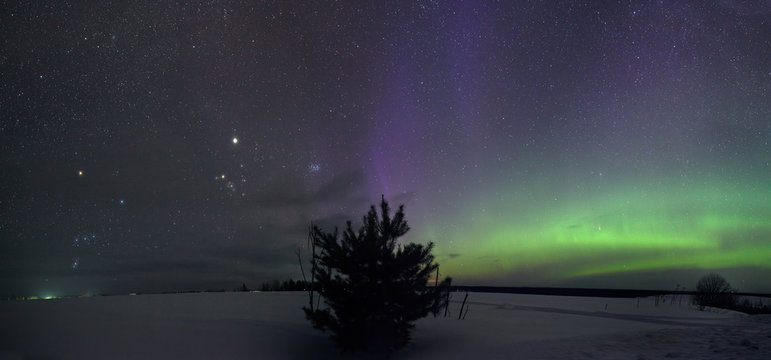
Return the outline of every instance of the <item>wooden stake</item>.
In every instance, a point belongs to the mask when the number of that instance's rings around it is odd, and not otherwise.
[[[461,318],[466,301],[468,297],[468,292],[466,292],[464,299],[462,303],[461,310],[460,308],[458,319],[462,319]]]

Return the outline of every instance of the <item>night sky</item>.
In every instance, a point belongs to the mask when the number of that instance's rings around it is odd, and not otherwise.
[[[493,1],[249,2],[211,0],[205,3],[152,1],[26,1],[3,4],[0,17],[0,297],[215,289],[256,288],[265,280],[301,279],[294,249],[301,248],[307,260],[306,235],[310,220],[329,230],[360,218],[383,195],[395,206],[403,203],[411,229],[403,241],[433,242],[441,272],[463,285],[694,288],[699,275],[718,270],[739,290],[771,292],[771,1]]]

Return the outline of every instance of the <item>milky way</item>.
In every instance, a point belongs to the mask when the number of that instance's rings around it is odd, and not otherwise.
[[[444,2],[409,1],[380,4],[308,2],[295,6],[287,2],[246,4],[234,1],[188,2],[24,2],[0,8],[0,148],[0,296],[223,289],[275,279],[301,278],[294,249],[306,254],[306,229],[311,220],[329,229],[360,218],[383,195],[395,205],[403,203],[411,229],[404,241],[433,242],[442,273],[454,277],[456,284],[654,288],[692,287],[703,272],[720,271],[741,291],[771,291],[771,39],[771,2],[724,1],[657,2],[599,1]]]

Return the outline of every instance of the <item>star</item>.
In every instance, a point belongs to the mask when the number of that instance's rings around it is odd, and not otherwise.
[[[259,244],[235,239],[258,236],[272,239],[269,258],[295,246],[298,219],[319,220],[340,216],[358,228],[358,217],[383,196],[395,208],[405,203],[412,239],[435,239],[435,255],[444,272],[471,286],[471,279],[502,286],[563,284],[671,288],[671,282],[687,283],[692,270],[639,283],[626,275],[651,271],[671,274],[697,266],[737,266],[726,273],[745,291],[771,292],[771,283],[750,267],[771,260],[767,223],[771,210],[762,199],[771,197],[770,101],[762,101],[771,90],[769,59],[758,45],[771,38],[771,12],[767,1],[719,1],[697,9],[674,2],[578,6],[546,1],[536,11],[518,2],[445,3],[400,7],[398,17],[388,5],[296,7],[286,1],[271,5],[230,2],[217,13],[191,15],[186,7],[172,7],[140,16],[143,6],[126,4],[116,12],[52,6],[46,16],[84,21],[37,21],[35,8],[14,8],[14,24],[27,32],[6,31],[3,44],[13,56],[0,60],[15,71],[4,74],[0,102],[13,121],[3,125],[0,165],[4,204],[17,210],[0,216],[0,232],[13,232],[19,274],[35,274],[39,263],[52,265],[43,271],[63,291],[137,291],[144,273],[102,286],[101,275],[126,270],[106,252],[108,242],[140,263],[158,244],[183,260],[218,246],[210,241],[232,233],[227,257],[204,257],[214,263],[236,261]],[[288,280],[283,268],[297,265],[290,255],[254,266],[255,281]],[[173,258],[147,281],[159,291],[177,289],[180,281]],[[22,281],[0,282],[0,298],[33,290],[44,281],[32,275]],[[214,288],[241,275],[241,268],[225,266],[200,286]],[[316,10],[356,22],[294,21],[314,16]],[[82,277],[66,279],[70,267],[80,255],[86,263]],[[205,23],[218,15],[204,35],[194,26],[147,26],[155,24]],[[718,251],[709,251],[710,239],[729,243]],[[697,32],[700,23],[713,24],[718,32]],[[570,21],[553,21],[554,14],[570,14]],[[31,42],[53,51],[28,51]],[[290,41],[298,34],[314,34],[304,41]],[[293,15],[270,17],[270,26],[263,26],[265,14]],[[633,259],[627,273],[619,259]],[[234,14],[241,18],[238,29],[231,29]],[[52,246],[51,251],[36,251],[40,243]],[[85,98],[82,89],[102,89]],[[184,51],[177,43],[159,40],[184,39]],[[684,256],[656,257],[677,250]],[[231,31],[258,36],[228,36]],[[484,234],[468,241],[481,226]],[[330,221],[328,230],[346,223]],[[106,259],[91,261],[100,250]]]

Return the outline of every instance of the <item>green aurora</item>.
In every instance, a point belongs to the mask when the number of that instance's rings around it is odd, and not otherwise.
[[[480,199],[480,203],[496,205],[476,209],[470,222],[467,218],[462,227],[454,228],[452,236],[439,241],[437,252],[444,273],[451,274],[460,280],[494,278],[506,279],[512,285],[542,284],[546,280],[568,281],[596,275],[623,275],[637,272],[679,269],[702,269],[706,271],[739,267],[771,267],[771,190],[767,184],[747,182],[737,183],[716,181],[693,184],[672,181],[643,186],[626,186],[599,194],[579,194],[566,201],[556,198],[550,203],[525,203],[515,200],[522,194]],[[421,237],[437,239],[437,228],[421,233]],[[533,195],[533,199],[547,197]]]

